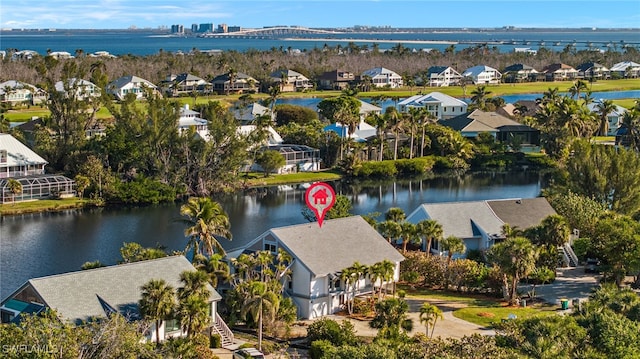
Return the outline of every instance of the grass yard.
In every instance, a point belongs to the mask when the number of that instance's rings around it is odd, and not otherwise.
[[[322,181],[328,181],[340,179],[342,176],[338,171],[322,171],[318,172],[302,172],[290,174],[274,175],[270,175],[266,179],[262,173],[249,173],[247,183],[248,186],[253,187],[258,187],[276,185]]]
[[[532,306],[525,307],[514,307],[495,304],[491,306],[471,306],[464,308],[455,310],[453,313],[454,317],[476,324],[486,327],[491,327],[496,323],[508,318],[512,314],[521,319],[541,315],[547,316],[556,314],[555,311],[558,306],[537,304]]]
[[[39,200],[4,204],[0,205],[0,214],[5,215],[14,215],[28,213],[55,211],[69,209],[81,208],[94,205],[94,203],[88,199],[70,198],[65,199],[47,200]]]

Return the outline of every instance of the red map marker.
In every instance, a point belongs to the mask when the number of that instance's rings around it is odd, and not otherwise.
[[[325,215],[334,204],[336,200],[336,197],[334,189],[326,183],[322,182],[318,182],[311,185],[305,192],[305,200],[307,205],[314,213],[318,221],[319,227],[322,226]]]

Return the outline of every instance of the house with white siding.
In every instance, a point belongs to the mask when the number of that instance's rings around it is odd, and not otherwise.
[[[314,86],[311,82],[307,77],[300,73],[292,70],[284,69],[280,69],[270,74],[271,80],[279,87],[282,92],[288,92],[303,91],[311,88]]]
[[[451,67],[441,66],[432,66],[427,70],[426,74],[426,78],[422,78],[421,81],[431,87],[443,87],[457,85],[461,81],[462,77],[456,70]]]
[[[544,73],[546,81],[563,81],[576,79],[578,76],[578,72],[576,69],[569,65],[561,63],[555,63],[547,66],[543,68],[542,73]]]
[[[83,79],[71,78],[64,81],[59,81],[54,84],[55,88],[57,92],[64,93],[75,93],[75,98],[78,100],[84,100],[92,98],[100,97],[100,89],[96,85],[89,81]]]
[[[609,69],[612,74],[616,73],[621,78],[636,78],[640,76],[640,64],[632,61],[624,61],[615,64]]]
[[[146,96],[146,91],[148,90],[157,91],[157,87],[149,81],[136,76],[131,75],[118,78],[107,85],[107,93],[111,94],[118,100],[123,101],[128,94],[134,94],[138,100]]]
[[[405,99],[397,104],[401,112],[407,112],[411,108],[424,108],[433,115],[435,119],[440,120],[446,119],[461,115],[467,112],[468,104],[463,101],[448,95],[438,92],[432,92],[425,95],[415,95]]]
[[[368,223],[360,215],[324,221],[321,228],[316,222],[273,228],[260,235],[244,248],[245,253],[268,250],[275,254],[280,248],[290,254],[293,260],[290,266],[291,274],[284,284],[286,295],[292,298],[298,309],[298,317],[312,319],[335,313],[343,309],[346,301],[354,296],[372,293],[374,286],[383,287],[392,286],[399,278],[399,266],[404,257]],[[357,262],[369,266],[389,259],[395,266],[393,280],[384,283],[379,280],[372,284],[368,277],[360,278],[357,291],[346,290],[345,283],[340,281],[340,272]]]
[[[371,82],[374,87],[383,87],[388,86],[392,88],[398,88],[403,86],[403,81],[402,76],[390,70],[383,67],[377,67],[363,72],[361,75],[361,78],[366,77],[370,78]]]
[[[496,84],[501,82],[502,75],[499,71],[491,67],[484,65],[477,65],[479,66],[474,66],[467,69],[462,73],[463,78],[467,78],[471,80],[475,85],[482,84]]]
[[[36,86],[23,82],[14,80],[11,80],[0,83],[0,101],[3,102],[13,104],[27,104],[34,105],[39,104],[46,100],[47,96],[45,91],[36,87]]]

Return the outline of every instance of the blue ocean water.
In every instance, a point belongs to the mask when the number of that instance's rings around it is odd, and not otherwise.
[[[223,38],[175,37],[152,31],[100,31],[78,30],[36,31],[0,30],[0,49],[32,50],[44,55],[49,51],[66,51],[73,54],[80,48],[85,54],[103,50],[115,55],[149,55],[161,52],[188,52],[194,50],[228,50],[245,51],[251,49],[259,50],[280,49],[297,49],[301,51],[339,45],[345,47],[351,42],[360,46],[365,45],[371,48],[375,43],[382,50],[388,49],[400,43],[411,50],[435,49],[442,51],[453,43],[456,50],[485,44],[489,47],[495,47],[501,52],[510,52],[517,48],[529,48],[535,51],[542,47],[555,51],[560,51],[570,44],[575,46],[577,50],[588,48],[621,51],[627,46],[640,47],[640,32],[636,31],[543,31],[539,32],[479,31],[460,31],[417,33],[359,33],[304,35],[304,38],[280,37]]]

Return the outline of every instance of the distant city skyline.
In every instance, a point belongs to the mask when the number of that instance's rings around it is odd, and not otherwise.
[[[302,26],[316,28],[322,27],[387,26],[398,28],[499,28],[505,26],[532,28],[640,28],[640,0],[627,0],[599,1],[593,0],[521,1],[503,0],[488,1],[384,0],[298,0],[262,1],[242,0],[213,2],[189,0],[140,0],[136,2],[121,0],[51,0],[39,2],[16,0],[3,2],[0,8],[0,28],[25,29],[112,29],[169,27],[175,24],[183,25],[187,30],[193,24],[209,23],[252,28],[280,25]]]

